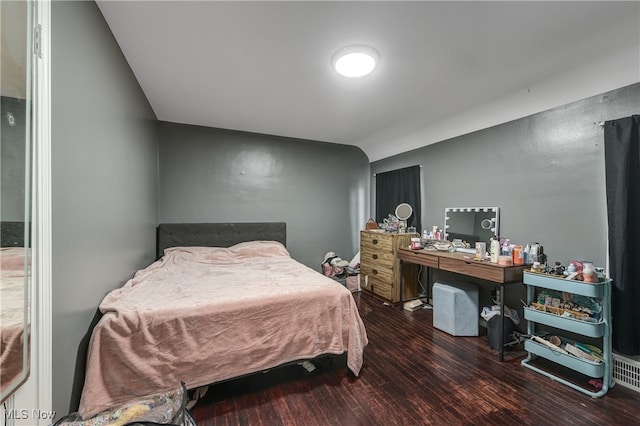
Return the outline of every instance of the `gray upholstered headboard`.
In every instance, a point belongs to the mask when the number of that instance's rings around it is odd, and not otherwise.
[[[180,246],[228,247],[241,242],[260,240],[278,241],[286,246],[286,222],[265,222],[263,223],[174,223],[160,224],[157,229],[157,258],[162,257],[166,248]]]
[[[25,233],[25,222],[15,222],[5,221],[0,223],[0,247],[24,247]]]

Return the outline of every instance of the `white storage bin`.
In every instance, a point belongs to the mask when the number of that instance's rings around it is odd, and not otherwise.
[[[479,292],[477,286],[467,283],[452,283],[436,282],[433,286],[433,326],[454,336],[478,336],[479,332]]]

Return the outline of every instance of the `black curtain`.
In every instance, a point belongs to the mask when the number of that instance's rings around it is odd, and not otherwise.
[[[379,224],[390,214],[394,214],[396,206],[401,203],[407,203],[413,207],[413,214],[407,221],[407,226],[414,226],[418,232],[421,232],[421,208],[420,185],[420,166],[414,166],[410,167],[376,174],[376,220]]]
[[[611,310],[612,316],[612,347],[619,353],[632,356],[640,354],[640,266],[636,263],[640,258],[640,114],[629,117],[605,122],[604,129],[605,164],[609,243],[610,275],[613,281]]]

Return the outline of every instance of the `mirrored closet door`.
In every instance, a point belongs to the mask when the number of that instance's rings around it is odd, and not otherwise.
[[[4,401],[29,377],[30,335],[30,308],[31,252],[31,214],[32,114],[32,67],[33,1],[0,1],[0,3],[1,56],[0,61],[0,90],[1,100],[0,123],[0,272],[0,333],[1,337],[0,370],[0,400]]]

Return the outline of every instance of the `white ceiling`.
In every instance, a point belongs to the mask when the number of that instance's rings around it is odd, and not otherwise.
[[[159,120],[353,145],[360,147],[372,161],[545,110],[640,81],[640,2],[634,2],[508,2],[284,1],[96,1]],[[370,76],[352,80],[338,75],[330,68],[331,55],[339,48],[352,44],[369,44],[381,53],[381,64]]]

